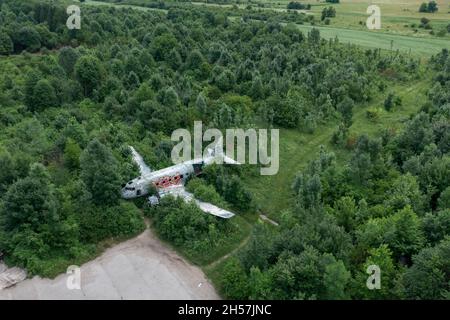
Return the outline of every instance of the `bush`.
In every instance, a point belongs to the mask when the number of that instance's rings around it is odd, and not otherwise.
[[[384,107],[386,111],[391,111],[391,110],[394,106],[398,106],[402,105],[402,99],[398,96],[397,96],[393,93],[389,93],[387,97],[384,102]]]
[[[34,52],[38,51],[41,47],[41,39],[39,34],[34,27],[25,26],[20,29],[17,34],[14,40],[14,46],[16,51],[20,52],[26,50],[30,52]]]
[[[324,8],[322,11],[321,19],[322,21],[326,19],[327,18],[336,17],[336,11],[334,7],[327,7],[329,8]]]
[[[225,296],[230,299],[247,299],[249,295],[249,281],[244,269],[237,258],[230,258],[226,263],[223,269],[223,273],[221,279],[221,288]]]
[[[338,146],[344,146],[348,136],[348,129],[344,124],[340,124],[338,128],[333,134],[331,140],[332,144]]]
[[[94,243],[111,237],[124,237],[126,238],[137,234],[146,228],[139,210],[133,203],[121,201],[119,205],[105,208],[106,207],[101,207],[91,206],[79,214],[80,235],[82,240],[86,242],[90,242]]]
[[[12,53],[13,51],[13,43],[11,39],[8,34],[4,32],[0,32],[0,55],[8,55]]]
[[[236,170],[239,175],[240,166],[234,166],[226,169],[231,171],[228,174],[223,166],[212,165],[207,167],[204,172],[205,180],[209,183],[215,186],[215,190],[229,203],[235,208],[245,211],[248,210],[254,206],[252,194],[246,189],[238,175],[236,175],[236,171],[233,172],[230,170]]]
[[[309,10],[311,7],[312,6],[308,4],[306,5],[296,1],[292,1],[288,3],[287,8],[287,9],[298,10]]]
[[[372,108],[366,111],[366,115],[368,119],[375,122],[378,121],[382,113],[382,109],[380,108]]]
[[[437,36],[442,37],[443,37],[447,34],[447,30],[445,29],[441,29],[437,34]]]
[[[430,13],[434,13],[438,11],[438,7],[436,2],[434,1],[429,1],[429,3],[422,3],[419,8],[419,12]]]
[[[225,208],[226,204],[217,192],[214,186],[206,184],[204,180],[197,178],[195,178],[188,182],[187,189],[188,191],[194,194],[197,199],[214,204],[220,207]]]
[[[152,217],[154,226],[160,236],[182,250],[189,258],[197,263],[209,262],[212,256],[211,252],[219,250],[229,241],[233,241],[236,230],[235,225],[229,220],[217,218],[200,210],[195,203],[191,202],[187,203],[181,198],[174,198],[170,196],[162,198],[159,206],[146,207],[145,214]],[[205,252],[211,253],[205,256]]]

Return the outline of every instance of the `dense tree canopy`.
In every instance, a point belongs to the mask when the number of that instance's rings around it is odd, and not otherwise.
[[[83,28],[69,31],[65,26],[67,16],[64,5],[48,1],[2,0],[0,6],[0,84],[0,248],[9,262],[41,275],[55,275],[69,265],[93,256],[104,239],[120,239],[138,234],[145,227],[142,212],[151,219],[157,233],[196,263],[207,263],[231,251],[250,234],[248,241],[218,268],[219,289],[226,298],[277,299],[444,299],[449,298],[450,166],[450,56],[447,49],[430,59],[427,66],[412,56],[365,49],[322,38],[318,28],[304,34],[294,24],[314,19],[292,9],[285,12],[195,6],[176,2],[148,2],[147,6],[167,11],[83,5]],[[196,205],[166,197],[158,207],[147,207],[143,200],[127,201],[120,199],[120,186],[139,174],[132,164],[128,145],[135,146],[154,170],[170,166],[171,134],[176,128],[192,128],[194,120],[202,120],[206,127],[228,128],[277,127],[291,133],[306,132],[310,138],[321,128],[330,126],[331,144],[321,149],[297,175],[292,184],[291,197],[286,199],[288,209],[278,214],[279,227],[255,221],[259,200],[247,188],[255,173],[251,167],[208,166],[202,177],[189,182],[188,187],[197,197],[221,205],[239,214],[234,220],[224,221],[203,213]],[[428,101],[394,130],[355,135],[351,128],[358,120],[357,114],[376,97],[382,97],[380,108],[390,116],[403,106],[398,94],[384,89],[429,75]],[[367,266],[379,264],[383,275],[383,290],[369,291],[366,286]]]

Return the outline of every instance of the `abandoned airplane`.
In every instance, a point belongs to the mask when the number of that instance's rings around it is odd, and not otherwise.
[[[210,203],[200,201],[194,198],[194,195],[185,190],[184,185],[190,177],[199,175],[205,166],[215,163],[219,157],[223,163],[232,164],[240,164],[229,158],[223,154],[223,150],[218,148],[208,150],[208,155],[202,158],[186,161],[176,165],[156,171],[152,171],[145,163],[142,157],[134,148],[130,146],[134,162],[138,165],[140,172],[140,176],[125,184],[122,189],[122,197],[126,199],[130,199],[148,195],[149,193],[149,187],[152,183],[157,190],[158,196],[152,195],[148,198],[149,205],[154,205],[159,204],[159,199],[165,196],[170,195],[183,198],[187,202],[194,201],[202,211],[226,219],[233,217],[233,213],[218,207]]]

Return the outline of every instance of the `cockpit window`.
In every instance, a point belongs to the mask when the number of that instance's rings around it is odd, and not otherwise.
[[[132,191],[136,190],[135,189],[133,186],[133,188],[127,187],[126,186],[125,190]]]

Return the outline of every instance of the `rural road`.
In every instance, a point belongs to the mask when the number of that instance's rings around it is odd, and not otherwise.
[[[213,286],[208,281],[202,271],[189,263],[157,238],[150,229],[148,229],[137,237],[117,245],[107,250],[99,257],[81,266],[81,290],[69,290],[66,285],[69,275],[62,274],[52,280],[35,277],[24,281],[8,289],[0,290],[0,300],[5,299],[48,300],[46,299],[68,300],[91,299],[144,299],[167,300],[179,299],[183,300],[200,299],[220,299]]]

